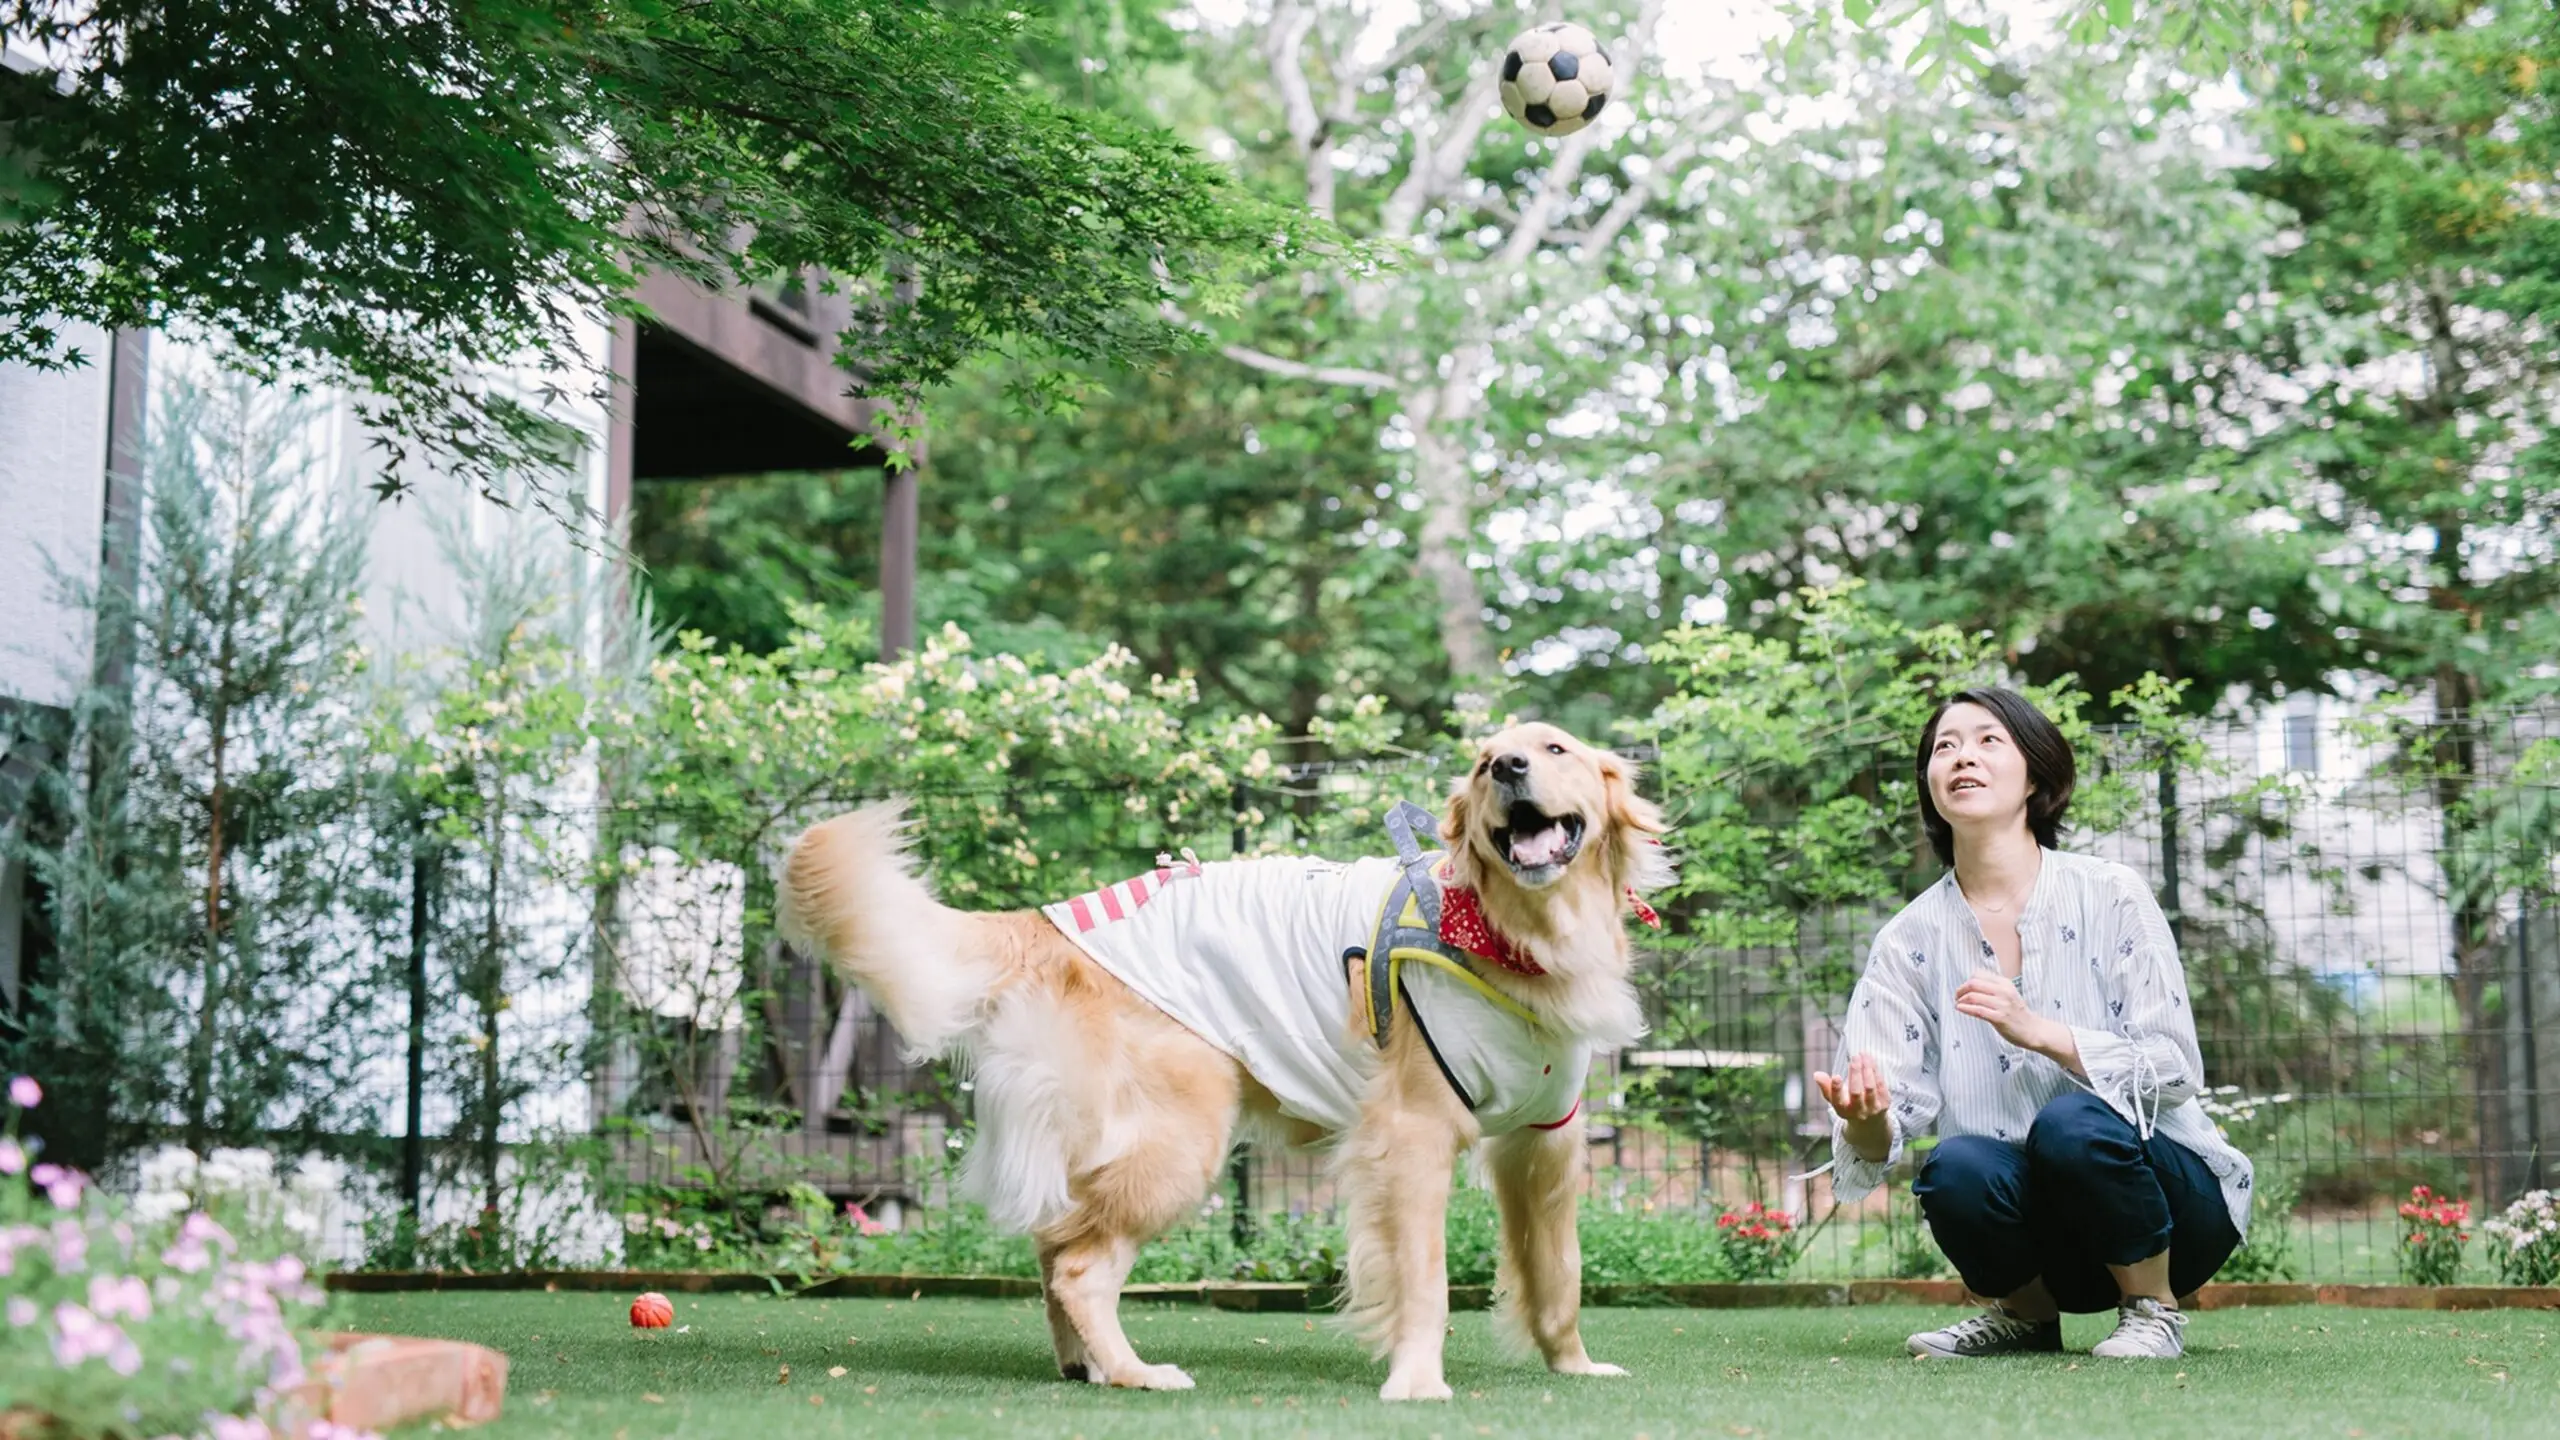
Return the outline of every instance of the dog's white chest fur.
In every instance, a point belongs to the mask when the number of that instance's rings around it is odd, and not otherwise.
[[[1043,913],[1079,948],[1156,1007],[1236,1060],[1277,1097],[1284,1112],[1337,1134],[1352,1127],[1373,1061],[1352,1027],[1344,951],[1368,946],[1382,906],[1400,871],[1395,861],[1371,858],[1345,864],[1305,858],[1276,858],[1166,869],[1046,907]],[[1408,970],[1407,992],[1435,1052],[1488,1134],[1562,1122],[1578,1102],[1590,1059],[1586,1047],[1551,1035],[1477,997],[1462,983],[1418,966]]]

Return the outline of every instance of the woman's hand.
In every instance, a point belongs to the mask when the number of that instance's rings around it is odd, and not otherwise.
[[[1892,1096],[1872,1055],[1860,1053],[1852,1057],[1841,1076],[1816,1070],[1813,1077],[1818,1090],[1844,1123],[1844,1135],[1859,1154],[1870,1161],[1880,1161],[1890,1153],[1892,1140],[1888,1117]]]
[[[2005,1039],[2018,1047],[2033,1049],[2039,1022],[2015,983],[1991,971],[1983,970],[1973,974],[1962,983],[1955,995],[1955,1007],[1960,1013],[1988,1022]]]
[[[2048,1056],[2076,1073],[2082,1070],[2076,1043],[2068,1026],[2035,1015],[2013,981],[1986,969],[1969,976],[1954,995],[1957,1012],[1989,1023],[2002,1038],[2014,1046]]]

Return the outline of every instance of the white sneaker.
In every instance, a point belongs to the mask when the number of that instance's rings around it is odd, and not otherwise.
[[[2092,1356],[2100,1358],[2176,1359],[2183,1356],[2183,1329],[2187,1319],[2179,1309],[2147,1297],[2135,1299],[2120,1306],[2118,1324],[2112,1335],[2092,1348]]]
[[[1914,1357],[1973,1358],[2005,1354],[2058,1352],[2063,1348],[2059,1321],[2028,1321],[1996,1308],[1938,1330],[1910,1335],[1905,1346]]]

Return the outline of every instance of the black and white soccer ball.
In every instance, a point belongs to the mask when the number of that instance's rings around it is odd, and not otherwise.
[[[1606,105],[1615,80],[1611,63],[1588,28],[1567,22],[1551,22],[1522,33],[1510,45],[1502,63],[1500,93],[1503,106],[1510,116],[1537,134],[1553,137],[1569,136],[1595,119]]]

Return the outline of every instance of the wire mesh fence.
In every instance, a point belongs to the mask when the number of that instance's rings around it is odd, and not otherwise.
[[[2067,834],[2069,847],[2126,863],[2149,878],[2180,939],[2217,1119],[2260,1168],[2251,1278],[2387,1279],[2397,1267],[2398,1203],[2415,1184],[2491,1207],[2553,1181],[2560,1130],[2560,920],[2552,860],[2560,836],[2559,715],[2306,723],[2291,715],[2214,733],[2166,759],[2117,746],[2141,799],[2117,824]],[[439,1029],[461,1032],[466,1064],[382,1061],[411,1133],[409,1193],[435,1181],[497,1193],[500,1149],[521,1136],[574,1134],[594,1182],[610,1197],[683,1193],[746,1205],[798,1186],[893,1226],[947,1215],[971,1105],[967,1078],[902,1058],[898,1039],[862,996],[772,935],[770,870],[796,827],[866,797],[840,796],[750,818],[637,802],[541,814],[479,845],[440,840],[414,866],[415,968],[465,977],[442,1001],[420,979],[412,1004],[459,1010],[410,1028],[412,1054],[436,1054]],[[1838,1207],[1815,1170],[1829,1155],[1829,1123],[1809,1073],[1833,1065],[1839,1017],[1889,902],[1808,907],[1772,943],[1717,946],[1702,939],[1716,895],[1677,894],[1637,959],[1651,1033],[1596,1065],[1586,1103],[1594,1208],[1708,1226],[1722,1209],[1756,1199],[1799,1216],[1802,1277],[1945,1274],[1903,1188]],[[971,895],[972,907],[1039,903],[1149,867],[1159,852],[1383,854],[1382,814],[1398,800],[1434,803],[1453,778],[1441,764],[1415,759],[1278,765],[1235,784],[1225,812],[1174,825],[1144,801],[1144,783],[1020,791],[997,785],[907,797],[932,845],[965,847],[985,807],[1034,816],[1030,893]],[[1198,1225],[1242,1240],[1260,1226],[1328,1220],[1335,1200],[1321,1155],[1243,1147]],[[626,1239],[681,1259],[685,1238],[641,1217]],[[1935,873],[1914,840],[1895,862],[1910,894]],[[1899,749],[1870,758],[1879,781],[1908,775]]]

